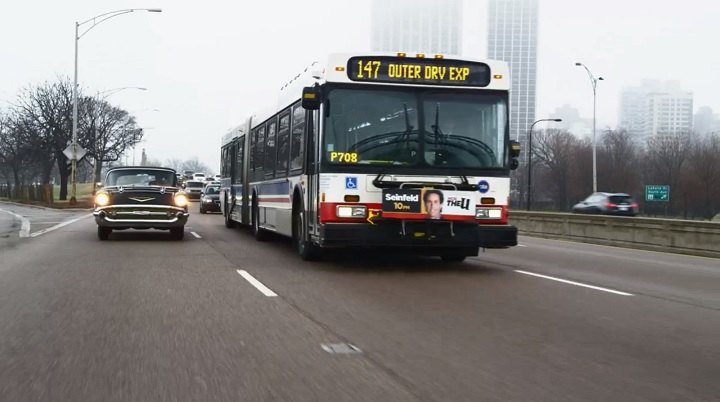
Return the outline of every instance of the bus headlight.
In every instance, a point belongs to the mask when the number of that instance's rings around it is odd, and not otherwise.
[[[174,202],[177,207],[184,207],[188,205],[188,199],[186,195],[184,194],[176,194],[174,198]]]
[[[367,207],[365,206],[342,205],[337,207],[336,213],[337,217],[344,218],[364,218],[366,215]]]
[[[110,200],[109,195],[106,193],[97,193],[95,197],[94,201],[97,206],[105,206],[109,204]]]
[[[502,216],[502,209],[498,208],[476,208],[476,216],[475,214],[476,219],[500,219]]]

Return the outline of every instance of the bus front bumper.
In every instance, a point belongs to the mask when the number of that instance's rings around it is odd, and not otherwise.
[[[433,253],[435,249],[462,248],[470,249],[487,248],[505,248],[517,245],[517,228],[511,225],[480,225],[474,222],[451,221],[415,221],[387,220],[375,225],[363,223],[326,223],[320,226],[320,246],[325,247],[374,247],[415,248]]]

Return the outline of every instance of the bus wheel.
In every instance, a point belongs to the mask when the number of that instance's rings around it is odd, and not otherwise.
[[[254,236],[257,241],[263,242],[268,240],[269,235],[267,231],[263,229],[259,226],[259,208],[257,204],[253,204],[252,223],[252,231]]]
[[[225,227],[228,228],[234,228],[236,225],[235,221],[232,220],[230,214],[231,216],[231,211],[229,210],[225,210],[224,213],[224,219]],[[227,205],[227,203],[224,204]]]
[[[293,213],[293,244],[301,258],[306,261],[312,261],[320,258],[320,249],[309,240],[307,234],[307,227],[305,221],[305,212],[300,208]]]

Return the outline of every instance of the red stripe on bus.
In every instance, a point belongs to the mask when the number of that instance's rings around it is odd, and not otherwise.
[[[326,202],[320,204],[320,219],[322,223],[327,222],[359,222],[366,221],[367,217],[361,218],[337,218],[336,211],[338,205],[363,205],[376,214],[382,210],[382,203],[368,203]],[[477,219],[473,216],[457,215],[443,214],[442,219],[446,220],[461,221],[475,221],[481,224],[507,224],[508,218],[508,207],[503,205],[477,205],[477,207],[496,208],[501,208],[501,219]],[[380,215],[385,218],[398,219],[407,219],[418,220],[425,219],[425,214],[416,214],[385,212]]]
[[[337,217],[336,207],[340,205],[345,205],[366,206],[370,210],[375,210],[379,211],[382,207],[382,203],[354,203],[342,202],[338,203],[324,202],[320,202],[320,220],[322,223],[327,222],[351,222],[355,223],[360,222],[367,222],[367,215],[362,218],[341,218]]]

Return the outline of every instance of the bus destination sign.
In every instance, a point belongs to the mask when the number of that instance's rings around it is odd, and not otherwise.
[[[490,83],[490,67],[484,63],[446,59],[414,58],[383,56],[369,57],[353,57],[349,59],[347,67],[348,78],[354,81],[392,83],[435,85],[466,86],[484,87]]]

